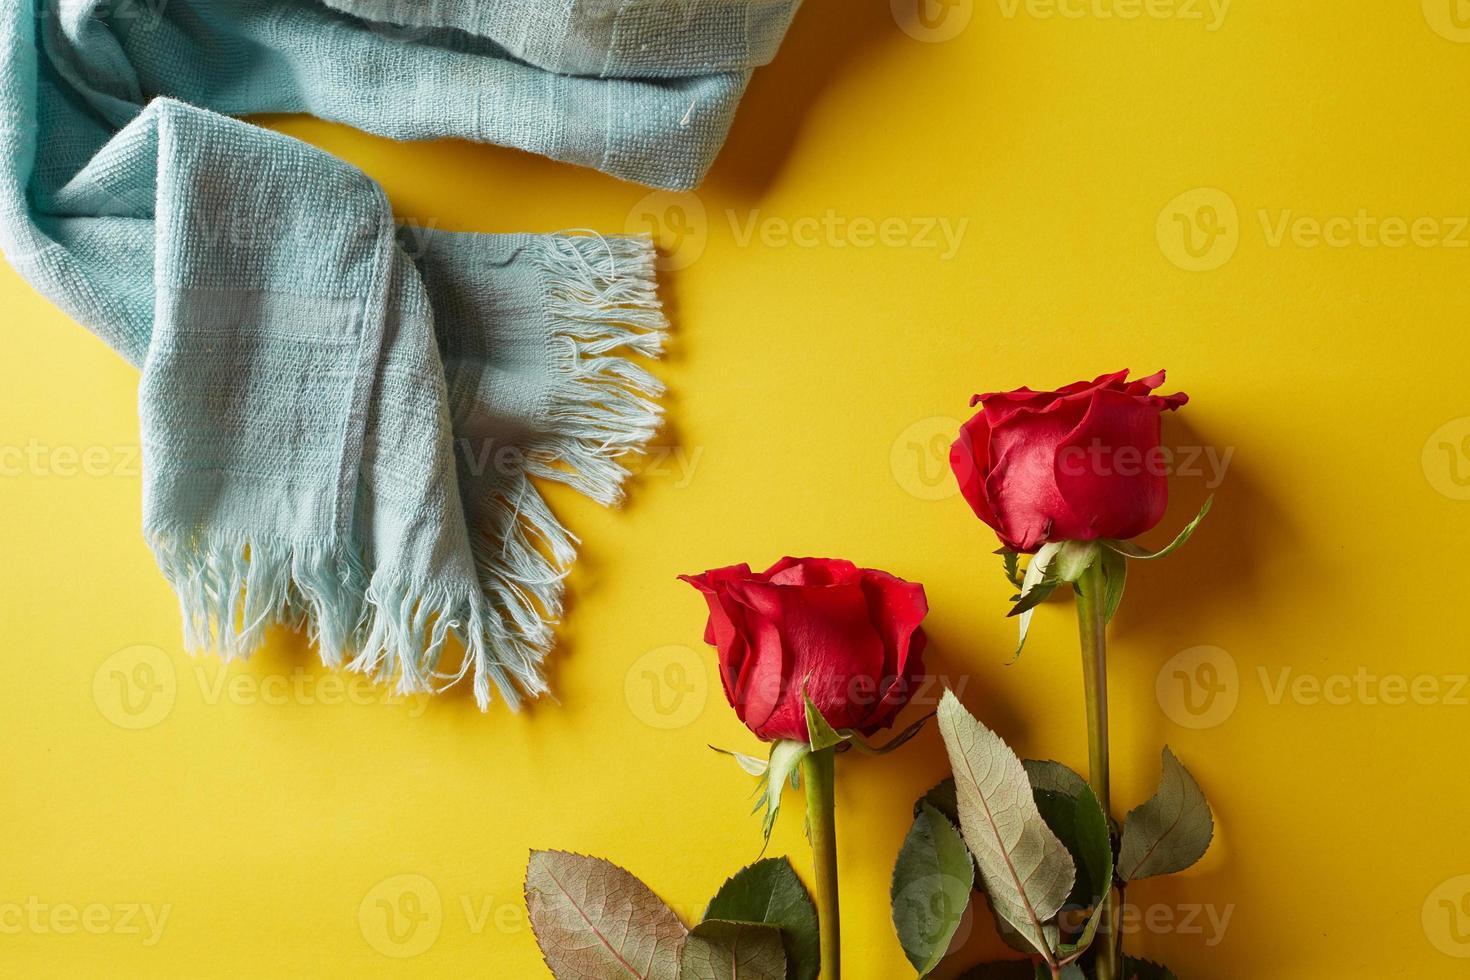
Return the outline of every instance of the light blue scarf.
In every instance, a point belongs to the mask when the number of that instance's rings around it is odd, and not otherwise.
[[[523,148],[659,187],[686,188],[699,182],[723,140],[752,68],[771,58],[800,0],[4,0],[0,19],[0,246],[21,275],[139,368],[145,535],[181,601],[187,646],[245,657],[277,622],[308,627],[326,663],[368,672],[408,692],[433,691],[469,673],[482,708],[494,683],[508,700],[537,695],[574,543],[528,477],[561,481],[608,505],[616,501],[626,472],[617,457],[644,444],[657,428],[659,382],[632,358],[658,354],[664,323],[654,288],[651,244],[632,238],[461,234],[397,228],[384,192],[359,170],[303,143],[232,118],[254,112],[306,112],[399,139],[459,136]],[[451,635],[464,645],[463,665],[450,671],[444,648]]]

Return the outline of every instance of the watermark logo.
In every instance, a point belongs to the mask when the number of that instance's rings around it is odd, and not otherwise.
[[[23,445],[0,445],[0,478],[32,477],[37,478],[91,478],[108,477],[137,478],[141,476],[141,448],[135,445],[50,446],[33,438]]]
[[[1132,936],[1141,934],[1190,936],[1199,937],[1207,948],[1217,948],[1224,940],[1236,908],[1234,904],[1222,906],[1195,903],[1176,905],[1158,903],[1142,906],[1125,902],[1117,912],[1118,930],[1121,935]]]
[[[970,226],[970,218],[964,216],[847,214],[830,207],[818,213],[792,215],[774,214],[758,209],[726,209],[712,216],[696,194],[656,191],[644,197],[630,210],[625,225],[627,233],[651,236],[659,250],[658,267],[665,271],[679,271],[692,265],[704,255],[713,232],[728,233],[734,248],[795,249],[898,249],[933,252],[940,261],[952,261],[962,248]]]
[[[442,926],[443,914],[441,897],[434,883],[422,875],[402,874],[385,879],[369,890],[362,900],[358,912],[359,927],[364,938],[373,949],[386,956],[394,958],[408,958],[420,955],[431,947],[438,938]]]
[[[706,660],[688,646],[670,645],[647,652],[636,660],[625,675],[625,698],[634,716],[651,727],[666,730],[683,728],[694,722],[703,713],[708,697],[709,681]]]
[[[131,730],[147,729],[158,724],[168,717],[175,703],[177,692],[177,675],[171,659],[160,648],[140,645],[119,650],[103,661],[94,674],[92,688],[94,701],[103,716],[117,726]]]
[[[1087,476],[1136,478],[1141,476],[1202,478],[1207,489],[1216,489],[1222,486],[1234,456],[1235,447],[1226,447],[1222,450],[1212,446],[1156,446],[1146,451],[1134,445],[1114,446],[1101,439],[1095,439],[1085,445],[1069,445],[1057,455],[1056,466],[1059,473],[1071,477]]]
[[[742,249],[758,242],[764,248],[835,249],[852,248],[862,250],[876,248],[933,251],[941,261],[950,261],[960,253],[970,224],[969,217],[954,218],[943,216],[887,216],[880,218],[847,215],[830,208],[821,213],[792,217],[765,214],[756,208],[743,215],[733,209],[725,211],[734,244]]]
[[[1230,718],[1239,703],[1240,679],[1236,660],[1225,650],[1217,646],[1201,645],[1181,651],[1165,663],[1156,676],[1156,696],[1165,715],[1176,724],[1190,729],[1204,729],[1216,727]]]
[[[1425,935],[1436,949],[1448,956],[1458,958],[1470,958],[1470,874],[1455,876],[1443,882],[1430,892],[1422,906],[1421,919]]]
[[[1325,214],[1301,213],[1292,208],[1262,207],[1254,210],[1263,245],[1269,249],[1398,251],[1406,249],[1470,251],[1470,215],[1442,214],[1407,215],[1380,213],[1366,207]],[[1235,200],[1223,190],[1200,187],[1175,197],[1158,215],[1156,233],[1161,251],[1173,264],[1188,271],[1203,272],[1218,269],[1232,259],[1245,232]]]
[[[1193,272],[1212,271],[1225,265],[1235,254],[1240,240],[1240,225],[1237,207],[1229,194],[1216,188],[1203,187],[1187,191],[1171,200],[1159,213],[1156,228],[1157,242],[1166,258],[1181,269]]]
[[[949,460],[950,447],[961,425],[959,420],[946,416],[934,416],[914,423],[901,432],[892,445],[890,453],[890,467],[895,480],[902,489],[920,500],[936,501],[949,499],[959,493],[959,486],[951,471]]]
[[[1424,444],[1421,461],[1428,482],[1437,492],[1452,500],[1470,500],[1470,415],[1452,420],[1439,427]]]
[[[134,903],[109,904],[97,902],[80,905],[70,902],[48,902],[32,894],[22,902],[0,902],[0,935],[110,935],[138,938],[144,947],[155,947],[162,937],[173,908],[172,904]]]
[[[625,226],[627,233],[651,236],[658,249],[658,268],[666,273],[688,268],[703,255],[708,242],[709,224],[705,205],[696,194],[688,192],[655,191],[640,199],[629,212]]]
[[[1470,0],[1422,0],[1423,13],[1428,24],[1435,33],[1448,40],[1457,43],[1470,43]]]
[[[951,935],[946,954],[958,952],[969,940],[974,928],[974,902],[970,900],[971,883],[939,871],[914,880],[892,899],[895,918],[911,909],[919,913],[907,916],[909,924],[917,927],[918,934],[913,937],[926,949],[931,948],[947,934]],[[957,900],[956,895],[965,896]]]
[[[1102,21],[1114,20],[1127,22],[1140,20],[1167,21],[1202,25],[1208,34],[1219,31],[1228,16],[1232,0],[996,0],[1003,17],[1009,21],[1022,15],[1035,20],[1077,20],[1090,19]]]
[[[1322,216],[1298,213],[1292,209],[1261,209],[1257,212],[1265,242],[1270,249],[1290,246],[1301,249],[1327,248],[1340,250],[1352,248],[1396,250],[1411,247],[1422,249],[1470,249],[1470,215],[1381,215],[1359,207],[1354,213]]]
[[[333,707],[341,705],[405,707],[413,718],[421,717],[427,710],[432,696],[426,692],[403,694],[365,674],[334,671],[319,674],[297,665],[288,673],[275,672],[256,675],[212,657],[208,662],[194,665],[193,674],[202,703],[211,706],[230,705],[242,707],[295,705],[309,707]]]
[[[973,20],[975,12],[975,0],[890,0],[891,13],[899,28],[911,38],[926,43],[940,43],[953,40],[965,31]]]
[[[1470,706],[1470,674],[1377,674],[1360,665],[1353,673],[1314,674],[1297,672],[1292,666],[1282,666],[1272,671],[1262,666],[1256,670],[1267,704],[1274,707],[1288,702],[1302,707],[1359,705],[1370,706],[1438,706],[1461,707]]]

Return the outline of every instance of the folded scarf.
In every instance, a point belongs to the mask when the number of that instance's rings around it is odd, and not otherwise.
[[[245,657],[273,623],[307,627],[325,663],[371,673],[406,693],[436,690],[470,673],[482,709],[496,686],[509,702],[545,691],[542,668],[575,540],[550,511],[531,477],[562,482],[607,505],[617,501],[626,470],[617,457],[644,444],[657,428],[659,383],[636,359],[658,354],[664,326],[648,241],[587,235],[484,235],[397,228],[384,191],[359,170],[309,145],[232,118],[256,112],[306,112],[402,140],[456,136],[522,148],[658,187],[694,187],[720,147],[752,69],[771,58],[800,0],[6,0],[0,17],[0,248],[24,278],[140,369],[144,534],[182,605],[186,646]],[[465,648],[458,668],[444,658],[450,635]]]

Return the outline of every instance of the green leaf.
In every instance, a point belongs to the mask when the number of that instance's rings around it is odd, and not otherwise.
[[[1096,541],[1064,541],[1056,557],[1048,572],[1060,581],[1071,583],[1077,583],[1083,575],[1099,558],[1101,547]]]
[[[1125,956],[1123,964],[1123,971],[1121,980],[1177,980],[1176,976],[1166,967],[1149,961]]]
[[[998,915],[1010,922],[1038,951],[1050,950],[1043,927],[1053,919],[1072,890],[1077,871],[1068,852],[1039,814],[1022,762],[1001,739],[970,715],[951,691],[945,692],[937,715],[954,774],[963,836],[977,862],[985,889]]]
[[[759,758],[710,745],[709,747],[718,753],[732,757],[740,768],[750,775],[759,777],[765,774],[768,766],[767,761]]]
[[[843,743],[847,739],[829,725],[820,711],[803,689],[803,698],[805,705],[805,716],[808,733],[808,742],[812,751],[820,751]]]
[[[680,980],[785,980],[787,967],[779,928],[757,923],[706,920],[691,931],[682,951]],[[621,976],[627,973],[614,974],[592,974],[592,976]]]
[[[1028,564],[1017,603],[1007,616],[1019,616],[1019,638],[1015,656],[1019,657],[1024,646],[1035,607],[1051,595],[1059,583],[1048,574],[1048,567],[1062,547],[1060,543],[1053,542],[1042,546]]]
[[[637,878],[605,860],[559,851],[532,851],[525,880],[526,905],[535,938],[552,975],[560,980],[593,976],[618,976],[627,962],[639,963],[645,980],[680,980],[680,949],[685,943],[687,930],[671,910]]]
[[[967,909],[974,886],[974,863],[959,832],[941,812],[927,804],[923,804],[899,853],[893,875],[890,892],[893,919],[903,951],[921,978],[933,971],[944,958]]]
[[[1204,796],[1197,783],[1169,749],[1165,747],[1160,785],[1154,797],[1129,813],[1125,819],[1117,864],[1119,876],[1125,881],[1178,872],[1191,866],[1205,854],[1213,835],[1213,818]]]
[[[927,804],[937,810],[953,824],[958,826],[960,822],[954,777],[947,777],[928,791],[915,803],[913,812],[916,818],[922,811],[923,806]]]
[[[1089,786],[1082,784],[1075,795],[1043,789],[1033,789],[1038,810],[1071,855],[1078,874],[1065,908],[1086,915],[1079,930],[1074,923],[1064,923],[1071,928],[1065,935],[1060,951],[1063,956],[1070,956],[1088,948],[1100,922],[1103,904],[1110,892],[1113,879],[1113,853],[1108,823],[1099,802]]]
[[[1213,495],[1206,501],[1198,514],[1169,545],[1159,551],[1151,553],[1127,541],[1109,540],[1103,543],[1110,549],[1124,556],[1144,560],[1152,560],[1165,557],[1175,551],[1188,541],[1212,507]]]
[[[1090,789],[1086,781],[1072,769],[1058,762],[1047,760],[1024,760],[1023,765],[1033,789],[1039,791],[1043,790],[1062,794],[1071,797],[1076,797],[1084,790]]]
[[[1121,603],[1126,585],[1127,561],[1123,555],[1113,549],[1105,547],[1102,552],[1102,567],[1105,584],[1104,608],[1107,622],[1111,622]]]
[[[1032,965],[1031,961],[1011,960],[977,965],[960,976],[956,980],[1050,980],[1050,973],[1043,964]]]
[[[772,744],[767,770],[758,785],[759,798],[755,810],[765,809],[762,828],[765,840],[768,844],[781,804],[782,795],[787,783],[797,781],[798,767],[801,761],[812,750],[806,742],[794,740],[778,740]]]
[[[1019,553],[1008,549],[1002,549],[997,553],[1001,555],[1007,580],[1018,589],[1022,587],[1022,579],[1019,567]]]
[[[780,928],[785,953],[788,980],[815,980],[820,970],[819,930],[817,914],[812,900],[786,857],[761,860],[738,872],[723,884],[706,909],[705,919],[762,923]]]

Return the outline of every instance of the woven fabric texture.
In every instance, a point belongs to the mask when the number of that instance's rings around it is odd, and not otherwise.
[[[717,153],[752,69],[770,59],[800,0],[9,0],[0,10],[0,245],[23,277],[140,369],[144,534],[181,603],[187,646],[247,657],[276,623],[308,629],[327,664],[365,671],[407,693],[435,691],[468,677],[483,708],[496,689],[510,702],[546,691],[542,670],[576,541],[549,510],[532,478],[563,482],[608,505],[618,501],[626,471],[618,457],[644,444],[657,428],[661,384],[638,362],[658,355],[665,325],[655,290],[653,246],[645,240],[584,235],[480,235],[397,226],[383,190],[359,170],[311,146],[239,120],[250,112],[306,112],[400,140],[452,136],[510,145],[663,188],[695,186]]]

